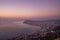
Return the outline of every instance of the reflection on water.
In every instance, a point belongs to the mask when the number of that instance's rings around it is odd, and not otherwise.
[[[23,24],[23,21],[15,21],[13,22],[1,22],[0,25],[0,40],[5,40],[7,38],[14,37],[19,35],[23,33],[31,33],[37,30],[39,30],[39,27],[34,26],[26,24]]]

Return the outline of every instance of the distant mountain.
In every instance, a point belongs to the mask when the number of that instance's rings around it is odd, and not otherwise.
[[[56,22],[60,22],[60,20],[26,20],[24,21],[36,22],[51,22],[55,21]]]
[[[60,20],[25,20],[24,23],[36,23],[47,22],[53,22],[60,23]]]

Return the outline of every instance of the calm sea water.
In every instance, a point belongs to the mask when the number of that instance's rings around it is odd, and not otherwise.
[[[31,33],[37,31],[35,30],[39,30],[40,27],[30,25],[22,23],[24,22],[22,21],[14,21],[12,22],[0,22],[0,40],[4,40],[10,38],[15,37],[21,34],[27,33]]]

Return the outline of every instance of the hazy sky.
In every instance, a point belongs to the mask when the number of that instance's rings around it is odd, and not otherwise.
[[[15,17],[28,18],[52,18],[50,17],[56,18],[60,17],[60,11],[59,13],[60,9],[59,10],[60,6],[59,8],[60,4],[59,6],[60,1],[58,0],[0,0],[0,17],[13,17],[17,18]]]

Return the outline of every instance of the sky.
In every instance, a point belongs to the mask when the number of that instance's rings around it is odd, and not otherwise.
[[[24,18],[59,18],[60,16],[60,8],[59,10],[60,6],[59,8],[60,4],[59,6],[60,1],[58,0],[0,0],[0,17],[1,17],[14,18],[12,17],[17,18],[19,17]]]

